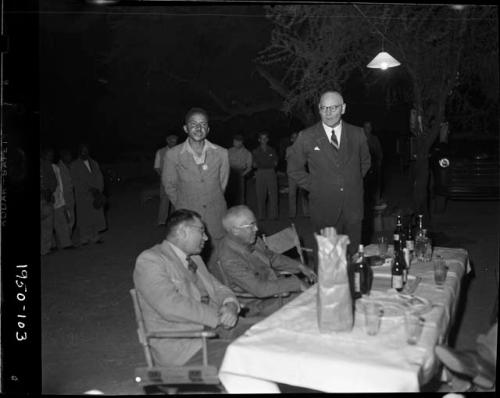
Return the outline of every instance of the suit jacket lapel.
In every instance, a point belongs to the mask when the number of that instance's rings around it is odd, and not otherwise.
[[[216,296],[213,284],[211,282],[210,277],[203,262],[203,261],[200,256],[193,256],[192,258],[193,260],[198,266],[197,274],[199,279],[203,284],[209,295],[212,301],[216,301]]]
[[[324,154],[325,158],[326,158],[328,163],[333,162],[337,167],[339,164],[339,156],[338,152],[332,145],[328,138],[321,122],[319,122],[315,130],[315,136],[318,147]]]
[[[342,121],[341,140],[339,152],[339,156],[341,164],[345,164],[348,163],[349,159],[352,154],[352,137],[348,134],[349,125]]]

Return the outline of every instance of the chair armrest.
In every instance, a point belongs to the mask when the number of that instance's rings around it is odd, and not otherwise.
[[[153,331],[148,333],[147,336],[149,338],[203,338],[201,337],[210,338],[217,337],[217,333],[213,331],[184,331],[181,330],[177,331]]]
[[[235,293],[236,297],[239,298],[245,298],[258,299],[258,297],[250,293]],[[270,296],[268,297],[286,297],[290,296],[291,292],[284,292],[282,293],[281,293]]]

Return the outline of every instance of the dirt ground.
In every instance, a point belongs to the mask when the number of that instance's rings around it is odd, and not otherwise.
[[[129,291],[133,287],[132,272],[137,254],[163,240],[163,229],[156,226],[157,197],[141,204],[140,194],[142,187],[138,182],[112,188],[108,216],[109,229],[105,234],[105,243],[72,250],[58,251],[43,258],[41,262],[42,288],[42,393],[47,394],[80,394],[94,388],[110,395],[142,394],[133,381],[135,367],[145,365],[144,355],[137,338],[135,321]],[[436,246],[465,247],[469,252],[474,272],[464,281],[464,296],[450,341],[458,348],[473,348],[476,337],[487,329],[498,290],[496,275],[499,262],[499,202],[450,202],[445,213],[433,217],[431,228],[434,234]],[[409,203],[408,176],[396,171],[387,175],[385,196],[390,206],[405,208]],[[262,229],[267,233],[272,233],[288,225],[286,195],[280,195],[280,221],[263,222]],[[306,245],[311,244],[312,236],[308,218],[298,217],[294,222]],[[255,201],[251,197],[250,206]]]

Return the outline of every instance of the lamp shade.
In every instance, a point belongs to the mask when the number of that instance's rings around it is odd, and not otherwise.
[[[384,69],[384,70],[391,67],[395,67],[400,65],[400,62],[398,61],[388,53],[383,51],[382,51],[366,66],[369,68],[373,68]]]

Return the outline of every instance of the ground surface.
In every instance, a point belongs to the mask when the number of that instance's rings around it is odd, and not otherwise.
[[[44,394],[79,394],[96,388],[107,394],[142,394],[133,382],[134,367],[145,365],[144,355],[137,339],[136,328],[129,292],[133,284],[132,275],[135,259],[141,251],[161,241],[164,231],[156,226],[157,198],[141,203],[140,193],[143,186],[137,182],[112,188],[108,216],[109,229],[106,233],[104,244],[56,252],[42,259],[42,373]],[[458,348],[473,348],[476,336],[487,328],[498,289],[495,271],[499,263],[499,202],[450,202],[445,213],[433,216],[431,228],[437,245],[466,248],[470,254],[474,272],[465,283],[465,297],[454,331],[452,342]],[[390,206],[404,208],[409,204],[408,176],[398,171],[387,174],[385,195]],[[289,222],[286,211],[286,195],[280,197],[280,221],[264,222],[262,226],[266,233],[272,233],[286,226]],[[312,238],[309,220],[299,216],[294,222],[305,243],[310,245]],[[251,196],[249,204],[253,207],[254,200]]]

